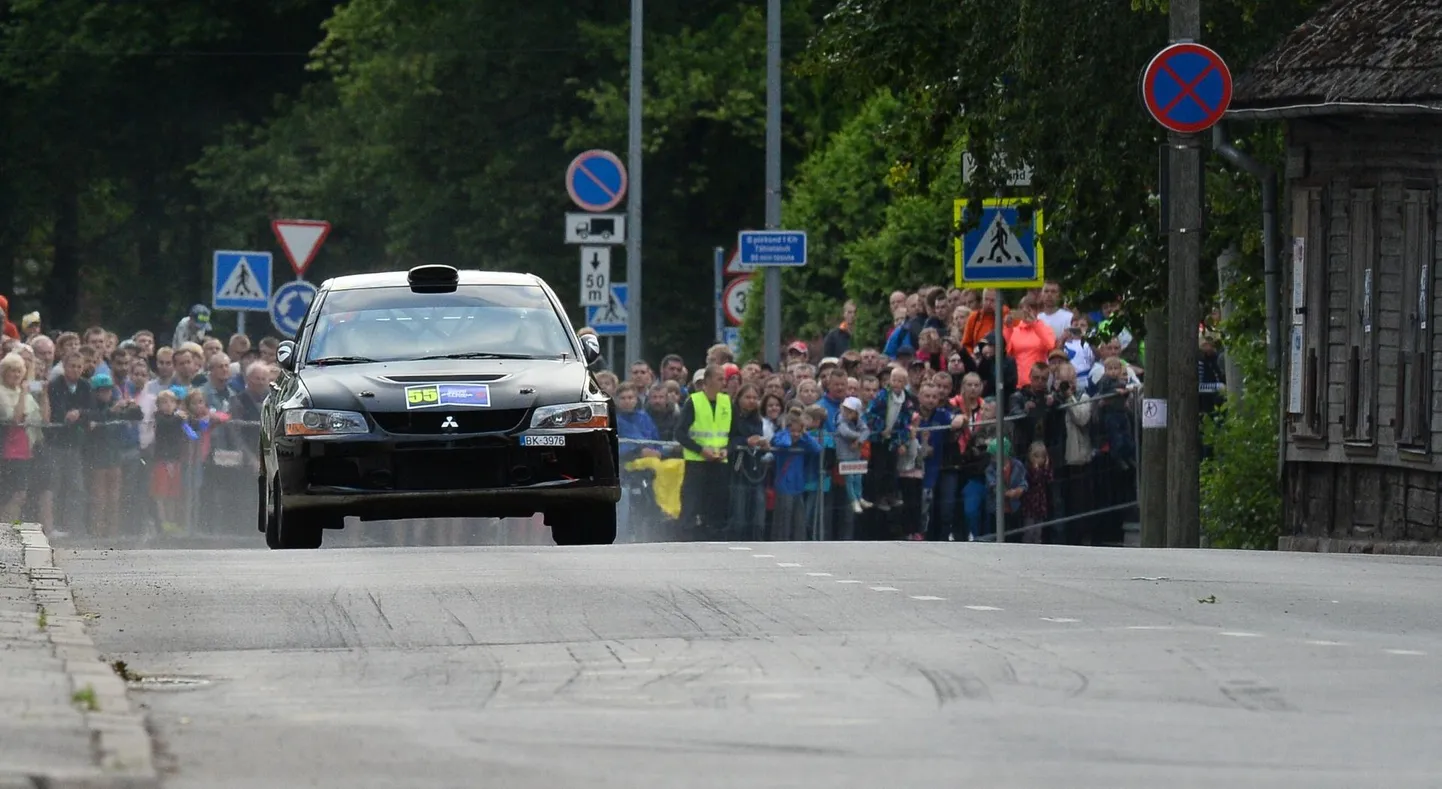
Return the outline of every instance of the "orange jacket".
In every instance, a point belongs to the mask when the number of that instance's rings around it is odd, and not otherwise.
[[[1006,351],[1016,362],[1019,386],[1029,385],[1032,366],[1038,362],[1046,362],[1049,354],[1056,346],[1056,337],[1050,326],[1041,320],[1034,320],[1028,323],[1018,321],[1004,327],[1003,332],[1006,343]]]
[[[995,330],[995,313],[994,308],[989,310],[975,310],[968,316],[963,330],[962,345],[968,352],[973,351],[978,342],[984,339],[990,340]],[[1003,317],[1010,314],[1010,308],[1003,305]]]

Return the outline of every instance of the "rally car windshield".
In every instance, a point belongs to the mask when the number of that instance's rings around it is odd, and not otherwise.
[[[325,298],[308,345],[305,361],[315,363],[354,361],[388,362],[429,358],[553,358],[575,353],[567,328],[540,287],[517,285],[468,285],[449,293],[418,294],[406,286],[333,291]]]

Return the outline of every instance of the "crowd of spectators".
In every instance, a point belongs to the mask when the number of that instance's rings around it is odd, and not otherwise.
[[[48,331],[39,313],[24,314],[18,323],[6,319],[0,353],[0,517],[38,521],[54,534],[74,533],[101,538],[131,535],[244,533],[239,529],[254,528],[259,410],[276,375],[276,337],[266,337],[253,345],[248,335],[234,334],[226,341],[209,335],[210,309],[197,304],[168,337],[144,329],[124,338],[98,325],[82,331]],[[0,296],[0,312],[8,312],[9,302]]]
[[[694,375],[681,355],[666,355],[657,368],[638,360],[621,373],[601,369],[596,378],[616,403],[626,490],[620,514],[620,541],[663,539],[836,539],[995,540],[995,490],[1002,487],[1005,539],[1076,544],[1119,544],[1136,503],[1137,393],[1146,372],[1136,363],[1139,343],[1116,323],[1117,302],[1087,313],[1064,304],[1058,284],[1050,283],[1004,306],[1000,346],[994,332],[997,291],[931,287],[889,295],[893,320],[876,337],[854,337],[855,305],[847,302],[836,326],[822,337],[789,343],[779,370],[753,359],[740,363],[726,344],[712,346]],[[259,410],[276,375],[277,338],[210,337],[209,309],[197,304],[166,338],[143,330],[125,338],[96,325],[81,332],[47,330],[37,312],[9,321],[7,302],[0,296],[0,516],[38,521],[54,531],[96,536],[243,533],[254,528]],[[1199,365],[1206,396],[1216,401],[1223,384],[1213,335],[1199,334]],[[461,541],[460,527],[450,522],[442,530]],[[996,440],[1009,462],[996,463]]]
[[[810,342],[799,338],[785,348],[780,370],[754,359],[740,362],[724,343],[711,347],[694,375],[680,355],[667,355],[656,369],[639,360],[623,371],[598,373],[599,383],[617,402],[625,485],[620,539],[788,540],[840,539],[995,540],[996,488],[1002,487],[1003,538],[1033,542],[1122,545],[1125,522],[1135,521],[1139,390],[1146,371],[1136,362],[1141,346],[1117,320],[1120,304],[1109,300],[1090,313],[1065,304],[1057,282],[1043,288],[1014,294],[1014,305],[1004,305],[1000,348],[994,333],[998,291],[933,287],[890,294],[892,320],[878,336],[854,337],[855,304],[847,302],[835,328]],[[1211,334],[1201,334],[1199,345],[1203,382],[1220,388],[1220,368]],[[1008,463],[996,462],[996,440]]]

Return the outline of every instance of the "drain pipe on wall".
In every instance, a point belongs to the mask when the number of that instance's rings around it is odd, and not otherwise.
[[[1222,124],[1218,123],[1212,127],[1213,149],[1230,164],[1252,175],[1262,182],[1262,219],[1267,350],[1268,367],[1276,373],[1281,369],[1281,285],[1278,250],[1277,213],[1278,193],[1278,178],[1275,170],[1232,145],[1227,138]]]

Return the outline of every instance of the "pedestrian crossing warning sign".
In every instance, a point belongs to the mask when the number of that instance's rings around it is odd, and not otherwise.
[[[985,200],[979,221],[973,223],[965,199],[954,202],[954,217],[958,229],[966,228],[965,235],[956,240],[955,274],[957,287],[990,287],[1023,288],[1042,287],[1044,277],[1043,250],[1038,238],[1044,228],[1042,210],[1023,199]]]
[[[213,309],[226,310],[268,311],[272,284],[271,272],[272,256],[264,252],[241,252],[219,251],[214,254],[214,276]]]

